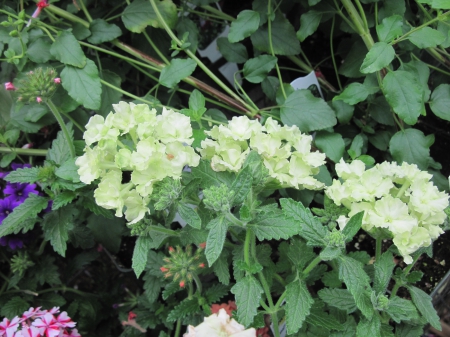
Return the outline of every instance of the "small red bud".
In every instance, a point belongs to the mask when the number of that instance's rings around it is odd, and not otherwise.
[[[37,98],[36,96],[36,99],[37,103],[41,103],[42,102],[42,98],[38,96]]]
[[[205,249],[206,245],[206,242],[202,243],[200,243],[199,246],[200,248]]]
[[[137,317],[137,316],[134,312],[130,311],[128,315],[128,319],[129,321]]]
[[[160,270],[164,273],[169,271],[169,269],[164,267],[161,267]]]
[[[61,78],[55,78],[54,81],[55,84],[60,84],[61,82]]]
[[[5,85],[5,89],[8,91],[12,91],[16,90],[16,88],[12,82],[7,82],[3,85]]]
[[[170,246],[169,247],[169,252],[174,252],[174,248]]]
[[[205,264],[204,263],[200,263],[199,266],[200,268],[204,268],[205,266]]]
[[[40,1],[35,5],[39,8],[44,8],[49,6],[48,1],[49,0],[42,0],[44,1]]]
[[[181,288],[184,288],[185,286],[185,281],[180,281],[179,284]]]

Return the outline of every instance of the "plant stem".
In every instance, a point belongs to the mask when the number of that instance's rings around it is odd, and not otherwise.
[[[144,29],[143,33],[145,37],[153,49],[159,56],[164,63],[169,64],[170,64],[170,62],[164,55],[160,50],[154,43],[150,37]]]
[[[81,8],[89,22],[92,22],[93,20],[89,12],[85,6],[85,5],[83,0],[78,0],[79,3]]]
[[[197,274],[193,273],[192,274],[193,278],[196,284],[198,293],[199,293],[200,296],[202,292],[202,284]]]
[[[268,30],[269,48],[273,57],[275,57],[275,54],[273,48],[272,36],[271,23],[270,17],[272,13],[271,12],[272,8],[271,4],[271,0],[268,0],[268,4],[267,15],[269,17],[268,22]],[[286,93],[284,89],[283,83],[280,70],[278,66],[278,61],[275,65],[280,84],[281,91],[284,98],[285,99],[287,98]]]
[[[303,271],[303,275],[306,276],[311,272],[314,267],[322,261],[320,257],[321,256],[317,256],[314,260],[310,262],[310,263]]]
[[[417,256],[410,265],[409,265],[403,270],[404,274],[405,275],[409,274],[410,271],[413,267],[417,261],[419,259],[420,255],[417,255]],[[391,298],[397,294],[398,289],[403,285],[397,281],[396,282],[391,292]]]
[[[49,6],[44,9],[48,10],[55,14],[68,20],[72,22],[76,22],[82,24],[84,27],[89,28],[90,24],[86,21],[73,14],[70,13],[56,6],[50,4]]]
[[[0,147],[0,153],[16,153],[19,155],[38,156],[46,156],[48,151],[49,150],[43,149],[30,149],[14,148]]]
[[[71,156],[73,158],[76,156],[75,149],[74,145],[68,131],[59,111],[50,98],[49,98],[45,100],[45,102],[51,111],[58,122],[60,126],[65,138],[68,145]]]
[[[120,88],[113,85],[106,81],[102,80],[99,81],[104,85],[109,87],[127,96],[134,99],[148,104],[152,106],[162,106],[160,103],[159,105],[154,102],[149,101],[132,94]]]
[[[225,13],[224,13],[218,9],[208,5],[205,5],[200,7],[206,10],[219,16],[225,20],[232,22],[236,20],[235,18]]]
[[[308,73],[309,73],[315,70],[314,69],[310,67],[304,62],[297,57],[295,56],[287,56],[288,60],[289,59],[295,64]],[[318,81],[323,85],[329,90],[332,92],[338,92],[338,90],[336,90],[336,88],[323,78],[322,77],[318,77]]]
[[[332,22],[332,24],[330,34],[330,45],[331,55],[333,66],[338,84],[340,91],[342,91],[343,90],[340,79],[334,54],[333,41],[334,30],[335,24],[335,15],[333,15]]]
[[[378,262],[381,256],[382,250],[382,239],[379,237],[377,237],[376,240],[376,256],[375,254],[376,260],[374,261]]]
[[[364,42],[368,50],[370,50],[374,44],[374,41],[368,29],[369,28],[366,28],[363,20],[356,9],[351,0],[341,0],[341,2],[346,9],[356,29],[358,34],[360,35]]]
[[[245,240],[244,245],[244,260],[248,267],[249,265],[250,267],[250,245],[252,237],[252,230],[248,228],[247,228]]]
[[[181,328],[181,319],[177,320],[175,332],[175,335],[173,336],[178,337],[180,336]]]

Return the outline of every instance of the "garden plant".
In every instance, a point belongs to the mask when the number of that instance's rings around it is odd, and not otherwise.
[[[433,255],[433,245],[443,237],[448,226],[450,164],[432,156],[436,136],[426,128],[431,122],[445,128],[450,117],[450,0],[259,0],[236,2],[205,0],[108,0],[1,1],[0,6],[0,188],[0,318],[0,336],[188,336],[260,336],[405,337],[422,336],[426,327],[441,330],[441,322],[431,302],[430,289],[419,286],[424,273],[417,261]],[[293,82],[311,73],[317,83],[299,89]]]

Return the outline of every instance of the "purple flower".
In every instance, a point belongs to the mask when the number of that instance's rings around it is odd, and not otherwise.
[[[21,202],[17,201],[10,197],[6,197],[8,198],[0,199],[0,225],[3,221],[14,209],[15,208],[21,204]]]
[[[16,236],[7,235],[9,236],[0,237],[0,244],[1,246],[5,246],[7,245],[13,250],[15,250],[19,248],[23,248],[24,243],[23,243],[22,239],[21,239]]]
[[[5,195],[8,195],[16,201],[20,201],[18,202],[23,203],[30,193],[38,194],[39,193],[36,189],[37,184],[19,183],[7,183],[5,188],[3,192],[4,192]]]

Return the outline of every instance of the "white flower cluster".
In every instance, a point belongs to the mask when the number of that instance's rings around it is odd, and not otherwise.
[[[182,336],[184,337],[245,337],[256,337],[256,330],[252,328],[245,330],[245,327],[237,322],[228,315],[224,308],[219,310],[218,314],[213,314],[210,316],[204,318],[204,322],[196,327],[188,325],[188,332]]]
[[[154,183],[168,177],[180,179],[184,165],[197,166],[200,158],[189,145],[193,143],[191,123],[188,117],[163,107],[162,115],[157,115],[155,109],[150,110],[147,105],[121,102],[113,105],[115,113],[111,112],[105,119],[99,115],[92,116],[88,123],[84,135],[86,143],[85,154],[76,160],[81,181],[89,185],[94,179],[102,178],[94,195],[97,204],[105,208],[116,210],[116,216],[121,217],[125,206],[125,218],[131,223],[135,223],[142,219],[149,210],[147,206],[152,192]],[[131,171],[131,180],[127,183],[122,183],[123,171]]]
[[[343,205],[350,210],[349,217],[361,211],[365,211],[363,219],[362,228],[369,232],[379,228],[387,228],[392,235],[395,244],[404,258],[405,263],[411,264],[413,260],[410,255],[419,248],[429,246],[443,231],[439,226],[446,220],[444,209],[449,205],[448,194],[440,191],[430,181],[432,176],[426,172],[419,170],[417,166],[405,163],[398,165],[394,163],[384,162],[366,171],[363,161],[355,160],[349,165],[342,160],[336,166],[336,171],[341,180],[334,180],[332,185],[326,189],[326,195],[338,205]],[[338,220],[341,229],[346,225],[348,218],[341,216]]]
[[[324,184],[312,177],[319,172],[319,167],[325,163],[325,154],[318,152],[311,152],[311,145],[312,137],[301,133],[297,126],[280,126],[277,121],[269,117],[263,127],[257,120],[250,120],[247,116],[235,117],[226,125],[215,126],[207,133],[211,138],[201,142],[200,152],[203,158],[211,160],[211,165],[214,171],[228,171],[239,172],[247,156],[251,150],[255,150],[262,156],[265,166],[268,170],[271,177],[285,187],[293,187],[299,189],[307,189],[316,190],[324,188]]]

